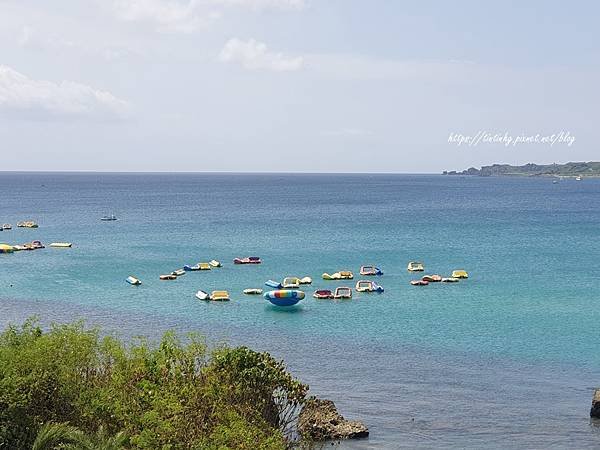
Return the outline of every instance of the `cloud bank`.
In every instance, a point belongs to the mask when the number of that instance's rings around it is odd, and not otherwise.
[[[266,44],[252,39],[244,41],[234,38],[228,41],[220,52],[219,60],[225,63],[236,63],[249,70],[268,70],[280,72],[289,71],[295,71],[301,69],[303,65],[303,57],[287,57],[280,53],[270,52]]]
[[[98,90],[86,85],[69,81],[63,81],[59,83],[41,80],[34,80],[19,72],[7,66],[0,66],[0,111],[11,113],[31,113],[32,115],[51,116],[114,118],[124,118],[128,116],[130,109],[129,103],[116,97],[109,92]]]

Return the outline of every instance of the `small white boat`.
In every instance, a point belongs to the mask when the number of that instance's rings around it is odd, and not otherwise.
[[[335,290],[333,298],[336,299],[351,299],[352,297],[352,289],[348,287],[337,287]]]
[[[580,176],[578,176],[574,179],[577,181],[582,181],[582,177]]]
[[[113,214],[105,216],[104,216],[99,219],[102,221],[116,221],[117,219],[117,217]]]
[[[209,261],[209,265],[215,268],[220,267],[222,266],[220,262],[216,260],[212,259],[214,260]]]
[[[456,277],[445,277],[441,279],[441,282],[448,283],[455,283],[460,281],[460,279]]]
[[[306,285],[308,284],[312,284],[312,278],[308,276],[307,276],[300,279],[300,284]]]
[[[243,290],[243,293],[247,295],[262,295],[263,291],[262,289],[258,288],[249,288]]]
[[[200,290],[195,294],[195,295],[197,299],[201,300],[206,301],[210,300],[210,297],[208,293],[204,291]]]
[[[183,269],[178,269],[174,271],[170,274],[177,276],[177,277],[185,275],[186,271]]]
[[[140,285],[142,284],[140,280],[137,278],[133,276],[129,276],[126,278],[126,282],[132,285]]]
[[[11,230],[12,228],[11,224],[5,223],[7,224],[3,224],[2,227],[0,227],[2,230]]]
[[[72,243],[62,242],[56,242],[50,244],[50,247],[59,248],[71,248],[73,244]]]
[[[159,279],[163,281],[176,280],[177,278],[177,276],[170,274],[166,274],[168,275],[161,275],[160,274]]]
[[[424,265],[422,264],[424,263],[411,261],[411,262],[408,263],[407,270],[413,272],[420,271],[424,271]]]

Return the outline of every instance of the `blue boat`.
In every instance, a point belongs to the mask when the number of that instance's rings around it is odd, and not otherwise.
[[[281,289],[282,287],[281,283],[278,282],[273,280],[269,280],[265,282],[266,287],[267,286],[276,289]]]
[[[198,264],[193,266],[188,265],[184,265],[183,269],[186,271],[195,271],[200,270],[200,266]]]
[[[296,304],[301,300],[305,298],[305,294],[303,291],[291,290],[275,290],[264,293],[265,300],[269,301],[274,305],[282,307],[287,307],[292,306]]]

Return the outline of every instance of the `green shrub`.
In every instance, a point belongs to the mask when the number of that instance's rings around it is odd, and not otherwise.
[[[154,347],[142,338],[127,344],[113,337],[101,337],[98,329],[87,329],[80,323],[52,326],[46,333],[32,320],[19,327],[9,326],[0,336],[0,449],[31,449],[38,432],[56,433],[62,429],[75,430],[89,442],[108,442],[114,436],[123,448],[154,449],[281,449],[289,445],[290,427],[299,408],[305,400],[308,387],[296,380],[287,372],[283,363],[275,360],[267,353],[258,353],[246,348],[221,348],[209,354],[204,340],[196,334],[188,335],[183,343],[173,332],[166,333],[158,345]]]

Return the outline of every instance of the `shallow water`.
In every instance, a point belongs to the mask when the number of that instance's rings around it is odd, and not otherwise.
[[[0,174],[0,222],[16,222],[30,217],[41,224],[38,230],[20,229],[0,233],[0,241],[19,243],[33,240],[75,242],[73,249],[48,249],[0,256],[0,326],[36,313],[47,319],[60,321],[79,316],[126,335],[147,334],[155,337],[168,328],[200,331],[210,336],[266,349],[285,359],[292,371],[310,384],[314,393],[334,400],[344,415],[366,421],[372,438],[343,445],[350,448],[481,448],[600,447],[600,429],[588,420],[592,388],[600,383],[599,321],[600,180],[564,181],[556,185],[547,179],[494,178],[391,175],[300,175]],[[292,312],[276,310],[259,297],[242,296],[241,290],[289,275],[314,277],[312,289],[348,284],[322,281],[319,274],[347,268],[356,272],[363,263],[378,264],[386,273],[376,280],[387,290],[383,295],[356,294],[353,300],[341,302],[306,300]],[[465,268],[471,279],[452,285],[409,286],[408,260],[424,260],[427,272],[447,274],[453,269]],[[189,273],[175,282],[160,282],[157,276],[184,265],[217,258],[225,267],[204,273]],[[229,289],[234,300],[226,304],[205,304],[193,299],[195,290]],[[264,261],[261,266],[232,266],[233,256],[260,255]],[[136,288],[123,283],[129,273],[140,277],[145,284]],[[118,222],[99,222],[100,215],[115,212]]]

